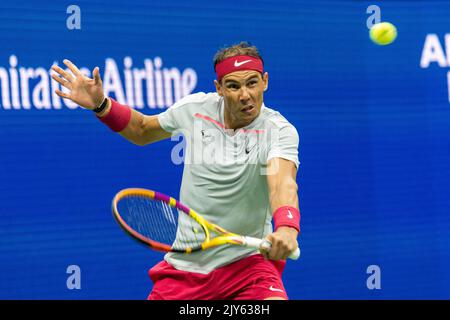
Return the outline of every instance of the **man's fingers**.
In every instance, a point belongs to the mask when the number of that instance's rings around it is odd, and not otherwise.
[[[289,249],[293,246],[290,245],[286,242],[281,239],[276,238],[272,236],[271,246],[270,250],[267,253],[267,257],[272,260],[286,260],[289,256],[293,250]]]
[[[67,81],[70,82],[74,81],[73,80],[73,76],[72,75],[61,68],[59,66],[53,65],[52,68],[52,70],[56,72]]]
[[[274,241],[274,243],[272,245],[271,249],[269,253],[269,258],[272,260],[279,260],[281,258],[280,253],[280,246],[278,241]]]
[[[65,98],[70,99],[70,95],[61,91],[57,89],[56,88],[55,92],[57,95],[63,98]]]
[[[95,67],[93,72],[94,78],[95,83],[96,85],[100,83],[101,81],[99,70],[99,68],[97,67]]]
[[[293,250],[289,249],[291,248],[291,245],[287,243],[279,242],[275,252],[275,260],[286,260],[293,251]]]
[[[81,72],[70,60],[64,59],[63,62],[72,72],[75,76],[81,76],[82,74]]]
[[[272,244],[270,240],[266,239],[264,239],[260,246],[263,251],[268,251],[266,252],[270,251]]]
[[[287,260],[292,251],[286,251],[285,253],[281,258],[281,260]]]
[[[260,246],[260,252],[264,257],[264,258],[268,259],[269,254],[271,247],[271,243],[268,239],[264,239]]]
[[[69,89],[71,89],[70,86],[70,82],[69,82],[66,80],[57,76],[56,74],[52,74],[51,76],[52,78],[63,86]]]

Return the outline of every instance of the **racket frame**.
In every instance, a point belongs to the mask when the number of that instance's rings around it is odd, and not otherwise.
[[[113,199],[112,204],[112,210],[114,218],[123,230],[134,239],[145,245],[150,247],[155,250],[165,252],[191,253],[196,251],[205,250],[209,248],[226,244],[230,244],[246,246],[259,249],[264,240],[252,237],[239,235],[228,231],[221,227],[204,219],[200,214],[184,205],[174,198],[152,190],[140,188],[127,188],[118,192]],[[129,226],[121,216],[118,209],[118,204],[120,200],[131,196],[138,196],[164,202],[171,207],[179,210],[193,219],[201,226],[205,233],[205,239],[200,246],[194,247],[188,247],[183,250],[175,249],[170,245],[161,243],[144,236]],[[298,259],[300,253],[299,248],[290,255],[290,259]],[[210,236],[210,230],[220,235],[211,239]]]

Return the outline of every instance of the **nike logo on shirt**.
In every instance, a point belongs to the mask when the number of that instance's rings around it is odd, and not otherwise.
[[[239,62],[236,60],[235,59],[234,66],[237,67],[238,67],[242,65],[251,61],[252,60],[247,60]]]

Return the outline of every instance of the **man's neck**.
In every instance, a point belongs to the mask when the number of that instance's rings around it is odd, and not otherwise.
[[[224,110],[224,121],[225,129],[230,130],[237,130],[247,125],[240,123],[239,123],[235,117],[229,112],[228,108],[225,107]]]
[[[259,114],[251,121],[249,123],[239,122],[237,118],[231,114],[226,106],[224,106],[224,125],[226,130],[237,130],[241,128],[245,127],[251,124],[259,115]]]

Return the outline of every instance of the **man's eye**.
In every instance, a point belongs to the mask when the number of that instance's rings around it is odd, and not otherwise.
[[[256,85],[257,83],[257,81],[252,81],[247,84],[252,87]]]
[[[227,87],[230,89],[236,90],[240,88],[236,85],[228,85]]]

